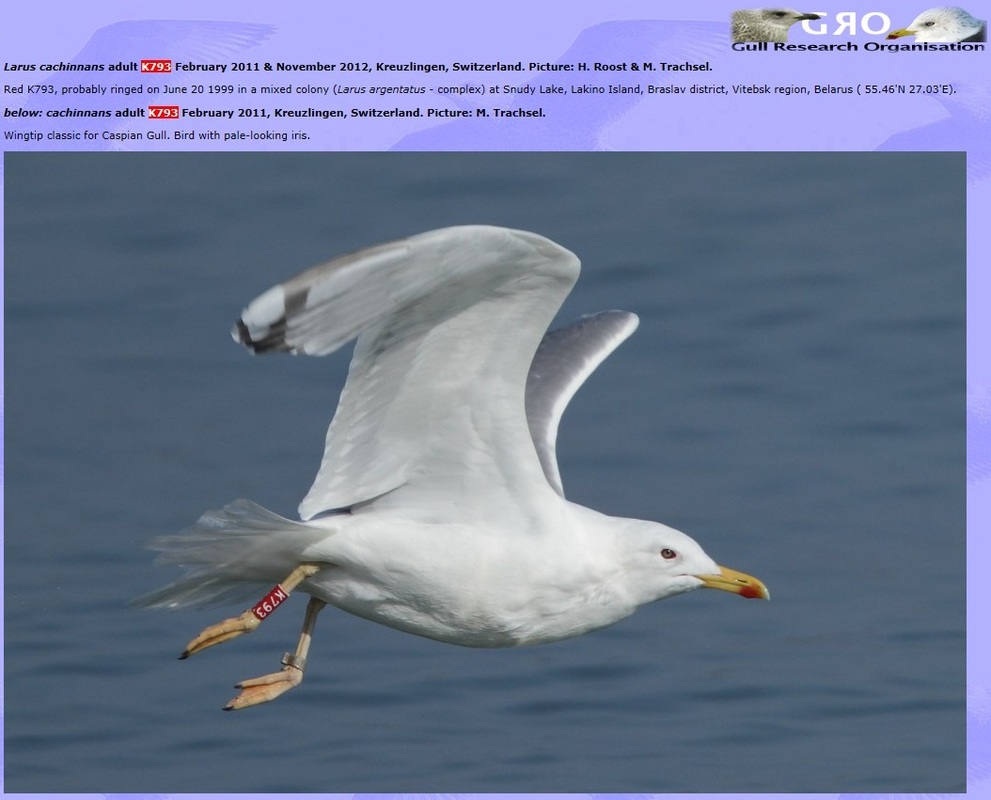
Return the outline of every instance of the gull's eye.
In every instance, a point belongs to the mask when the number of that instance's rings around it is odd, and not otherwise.
[[[665,548],[660,551],[661,556],[665,559],[673,559],[677,557],[677,553],[673,550],[669,548]]]

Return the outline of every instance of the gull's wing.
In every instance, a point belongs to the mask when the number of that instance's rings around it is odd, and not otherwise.
[[[282,351],[324,356],[358,336],[345,387],[327,435],[325,451],[316,479],[298,509],[302,519],[370,500],[405,485],[411,490],[446,492],[448,497],[507,491],[520,496],[544,476],[527,427],[524,394],[527,373],[544,332],[579,275],[579,259],[569,251],[537,234],[487,226],[462,226],[433,231],[338,258],[268,290],[245,308],[232,334],[255,352]]]
[[[526,411],[530,432],[542,467],[547,480],[559,495],[564,494],[556,457],[556,440],[559,424],[565,409],[577,390],[610,353],[636,330],[640,320],[634,313],[621,311],[607,311],[583,317],[570,326],[547,333],[539,345],[528,374],[526,386]]]

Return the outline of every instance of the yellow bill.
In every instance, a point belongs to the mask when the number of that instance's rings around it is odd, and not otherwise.
[[[722,590],[737,594],[749,599],[770,599],[770,594],[763,582],[753,576],[721,566],[719,574],[697,576],[702,582],[704,587]]]

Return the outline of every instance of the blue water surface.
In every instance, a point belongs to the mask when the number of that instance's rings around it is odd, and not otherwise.
[[[964,594],[965,527],[964,158],[958,154],[7,154],[5,158],[5,787],[11,792],[470,792],[946,792],[962,790],[965,775]],[[558,452],[569,498],[609,513],[664,521],[693,535],[719,562],[760,576],[772,590],[770,604],[703,591],[652,605],[613,627],[572,641],[519,650],[469,650],[419,639],[329,609],[322,615],[304,684],[275,703],[235,714],[220,713],[235,681],[274,670],[296,638],[306,598],[295,596],[255,633],[181,663],[176,657],[192,634],[241,608],[167,613],[131,609],[127,601],[177,575],[153,565],[147,541],[190,525],[203,511],[244,496],[289,516],[311,482],[349,358],[250,358],[227,334],[242,306],[271,285],[331,256],[420,231],[462,222],[527,228],[557,240],[583,258],[583,275],[559,319],[614,307],[638,312],[642,327],[590,378],[563,419]]]

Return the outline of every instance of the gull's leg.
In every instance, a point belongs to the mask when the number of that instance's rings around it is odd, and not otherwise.
[[[301,682],[314,627],[318,613],[327,604],[323,601],[311,596],[306,611],[303,626],[295,653],[286,653],[283,657],[283,667],[281,671],[238,683],[235,687],[242,691],[225,706],[224,710],[236,710],[249,707],[273,700]]]
[[[277,585],[258,603],[235,618],[230,618],[207,628],[190,642],[179,658],[184,659],[197,652],[254,630],[274,609],[280,605],[301,582],[329,565],[304,562],[294,569],[287,578]]]

